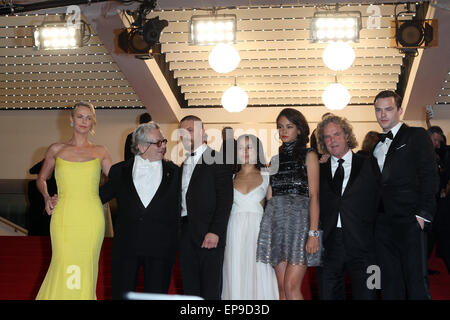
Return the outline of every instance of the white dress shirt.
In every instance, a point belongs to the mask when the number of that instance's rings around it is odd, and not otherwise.
[[[133,182],[139,196],[144,207],[147,207],[151,201],[160,185],[162,178],[162,160],[154,161],[145,160],[140,156],[136,154],[134,161],[133,169],[132,172]]]
[[[385,159],[390,146],[393,140],[390,140],[392,139],[386,137],[385,141],[383,142],[380,141],[376,146],[373,152],[373,154],[377,160],[380,170],[381,173],[383,170]],[[401,122],[400,122],[394,126],[390,131],[392,132],[394,139],[403,123]],[[417,215],[415,216],[418,217],[422,219],[427,222],[431,222],[430,221],[424,218]]]
[[[351,150],[348,150],[348,151],[342,158],[344,161],[342,165],[344,170],[344,177],[342,187],[341,196],[344,192],[347,184],[348,183],[351,171],[352,163],[352,159],[353,155]],[[339,159],[333,156],[331,156],[331,163],[332,177],[334,177],[334,175],[338,167],[338,161]],[[340,213],[338,213],[338,218],[337,227],[341,229],[341,224]]]
[[[181,203],[182,205],[181,216],[187,216],[186,195],[192,175],[196,165],[203,154],[207,147],[206,144],[203,144],[194,151],[194,155],[192,156],[189,155],[183,163],[182,178],[182,196]]]
[[[392,142],[391,138],[386,138],[384,142],[379,142],[376,146],[373,153],[376,158],[381,172],[383,171],[384,164],[386,156],[387,153]],[[398,124],[393,127],[390,131],[392,132],[394,139],[402,124],[402,122],[399,122]]]

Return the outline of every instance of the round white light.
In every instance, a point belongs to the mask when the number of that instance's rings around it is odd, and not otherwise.
[[[233,71],[239,64],[240,60],[240,56],[237,50],[232,46],[228,44],[217,44],[209,54],[209,64],[213,70],[219,73],[227,73]]]
[[[350,29],[346,30],[345,34],[346,38],[351,39],[355,37],[355,33],[353,29]]]
[[[326,33],[326,37],[329,39],[333,39],[335,37],[335,33],[334,29],[328,29]]]
[[[353,63],[355,59],[355,53],[352,47],[348,43],[340,42],[333,42],[328,44],[328,45],[324,51],[322,57],[324,62],[327,67],[335,71],[342,71],[348,69]]]
[[[248,96],[246,92],[241,88],[237,86],[232,86],[225,91],[222,97],[221,102],[223,107],[229,112],[240,112],[245,109],[248,103]]]
[[[345,22],[345,25],[348,27],[353,27],[355,24],[355,19],[349,18],[347,18]]]
[[[323,29],[319,29],[317,32],[317,38],[320,39],[324,39],[326,35],[324,30]]]
[[[326,107],[331,110],[340,110],[344,108],[349,102],[351,97],[347,89],[342,85],[338,83],[333,83],[326,88],[322,95],[322,100]]]
[[[233,30],[233,23],[229,21],[225,23],[225,28],[223,29],[228,30]]]
[[[326,23],[325,19],[321,18],[320,18],[316,20],[316,24],[315,22],[317,28],[323,28],[325,27],[327,23]]]
[[[76,33],[76,28],[70,27],[67,32],[68,34],[68,36],[74,37]]]
[[[229,41],[232,41],[234,37],[233,33],[231,32],[227,32],[225,35],[225,39]]]
[[[215,26],[215,29],[218,31],[222,31],[224,28],[224,23],[222,22],[217,22]]]
[[[345,31],[343,29],[340,29],[336,30],[336,38],[339,39],[343,39],[345,35]]]

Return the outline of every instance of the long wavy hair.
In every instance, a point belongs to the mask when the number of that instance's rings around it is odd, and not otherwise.
[[[343,118],[335,115],[331,115],[326,117],[318,124],[316,132],[319,150],[323,154],[328,153],[324,139],[324,129],[328,124],[333,123],[340,126],[347,137],[347,142],[349,149],[355,148],[358,144],[354,133],[353,132],[353,128],[346,118]]]

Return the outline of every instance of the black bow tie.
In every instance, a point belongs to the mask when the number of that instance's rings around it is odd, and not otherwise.
[[[378,137],[381,142],[384,142],[386,138],[390,138],[388,139],[393,140],[393,135],[391,131],[387,132],[389,133],[378,133]]]

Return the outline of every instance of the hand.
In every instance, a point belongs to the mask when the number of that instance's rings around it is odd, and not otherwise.
[[[306,245],[306,251],[311,254],[312,254],[318,251],[319,249],[319,238],[317,237],[308,236],[308,239]]]
[[[424,220],[422,218],[416,217],[417,220],[422,230],[424,229]]]
[[[326,163],[328,160],[330,156],[330,154],[326,153],[324,154],[323,154],[319,160],[319,163]]]
[[[207,233],[201,246],[201,248],[208,248],[206,249],[216,248],[220,237],[213,233]]]
[[[58,200],[58,195],[56,194],[51,197],[48,197],[45,201],[45,209],[48,215],[50,215],[54,212],[53,211],[57,204]]]
[[[433,116],[432,111],[428,110],[426,110],[426,119],[429,120],[433,118]]]

